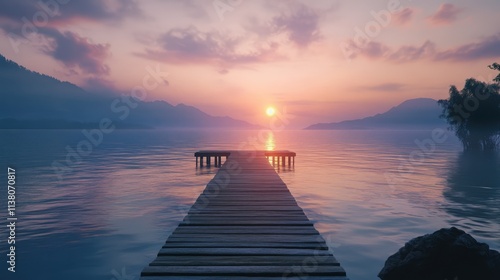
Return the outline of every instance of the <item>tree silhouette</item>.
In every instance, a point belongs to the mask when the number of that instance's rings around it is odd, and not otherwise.
[[[488,66],[490,69],[495,70],[496,70],[500,71],[500,64],[496,63],[492,63],[494,64]],[[500,83],[500,73],[492,80],[498,83]]]
[[[459,91],[454,85],[450,87],[448,99],[439,100],[438,103],[443,109],[442,118],[446,119],[451,128],[463,144],[465,150],[494,150],[500,146],[500,74],[493,80],[496,83],[485,83],[472,78],[467,79],[462,90]],[[500,71],[500,64],[494,62],[489,68]]]

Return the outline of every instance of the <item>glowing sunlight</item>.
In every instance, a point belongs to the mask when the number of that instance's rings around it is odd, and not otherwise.
[[[266,110],[266,115],[270,117],[275,115],[276,111],[274,107],[268,107]]]

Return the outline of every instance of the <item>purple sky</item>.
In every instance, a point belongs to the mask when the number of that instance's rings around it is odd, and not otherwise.
[[[150,68],[169,73],[162,83],[148,91],[148,100],[164,100],[174,104],[183,103],[195,106],[213,115],[227,115],[256,123],[265,123],[265,107],[272,106],[294,115],[294,122],[298,127],[316,122],[337,121],[365,116],[383,111],[407,99],[418,97],[445,98],[451,83],[461,87],[468,76],[490,81],[495,74],[485,66],[495,61],[500,62],[500,0],[466,1],[331,1],[179,0],[119,1],[19,0],[0,3],[0,53],[30,69],[75,83],[90,90],[115,90],[126,93],[142,83]]]

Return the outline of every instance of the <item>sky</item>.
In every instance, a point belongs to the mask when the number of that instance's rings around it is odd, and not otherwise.
[[[152,70],[161,82],[148,88],[146,100],[164,100],[174,105],[182,103],[194,106],[212,115],[229,116],[258,124],[266,123],[265,108],[272,106],[292,117],[292,126],[302,127],[317,122],[331,122],[368,116],[385,111],[407,99],[425,97],[439,99],[447,97],[450,84],[461,87],[466,78],[472,77],[490,81],[496,74],[486,66],[500,59],[500,0],[463,1],[395,0],[324,1],[194,0],[110,0],[106,1],[48,0],[37,1],[19,0],[0,2],[0,54],[32,70],[74,83],[88,90],[98,92],[115,91],[126,94],[142,84]]]

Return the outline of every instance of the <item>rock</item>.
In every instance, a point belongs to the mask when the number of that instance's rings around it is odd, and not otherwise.
[[[441,229],[433,233],[415,238],[408,242],[396,253],[391,256],[386,260],[385,265],[378,275],[383,280],[456,280],[500,280],[500,253],[494,250],[490,250],[487,244],[478,242],[470,235],[459,229],[454,227],[447,229]]]

